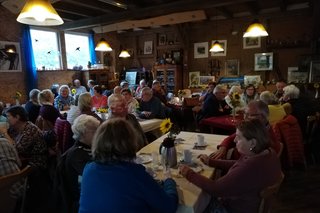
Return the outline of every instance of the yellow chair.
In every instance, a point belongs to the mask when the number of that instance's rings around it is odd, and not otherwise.
[[[13,185],[19,181],[23,181],[23,190],[21,206],[20,212],[22,213],[23,211],[25,199],[26,190],[27,186],[27,177],[30,173],[31,171],[31,167],[27,165],[24,169],[16,173],[0,177],[0,197],[1,203],[6,204],[1,206],[0,207],[0,212],[3,213],[11,213],[15,211],[17,203],[17,199],[12,198],[10,195],[10,190]]]
[[[282,171],[278,179],[275,184],[272,185],[267,187],[260,192],[261,201],[260,204],[259,209],[259,213],[266,213],[270,212],[272,204],[275,198],[275,197],[279,190],[281,183],[283,182],[284,176],[283,172]]]

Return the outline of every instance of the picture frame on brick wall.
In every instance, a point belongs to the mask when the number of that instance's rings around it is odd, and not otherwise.
[[[0,72],[20,72],[22,71],[21,64],[21,54],[20,43],[18,42],[0,41]]]

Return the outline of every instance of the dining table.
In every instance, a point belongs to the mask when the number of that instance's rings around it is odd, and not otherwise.
[[[175,143],[175,147],[177,151],[177,159],[178,165],[183,162],[182,154],[186,149],[192,152],[192,163],[191,168],[195,171],[208,178],[212,178],[214,176],[215,168],[204,165],[197,157],[201,154],[205,154],[209,155],[217,150],[217,145],[227,137],[222,135],[208,134],[193,132],[188,132],[182,131],[176,136]],[[210,195],[195,185],[191,183],[185,178],[178,173],[178,166],[175,167],[170,169],[172,177],[176,182],[179,199],[179,204],[176,213],[202,213],[209,203],[212,195]],[[160,163],[161,161],[161,156],[159,153],[159,148],[164,139],[167,137],[167,133],[141,149],[137,154],[137,159],[139,156],[150,157],[145,161],[141,163],[149,170],[151,169],[154,173],[154,178],[158,180],[164,180],[164,170]],[[202,135],[204,138],[204,144],[197,146],[197,141],[198,135]],[[157,164],[155,168],[155,160]]]
[[[236,130],[236,125],[243,120],[243,115],[239,114],[234,117],[231,115],[214,116],[212,117],[202,119],[199,123],[199,126],[206,126],[210,128],[211,132],[212,133],[217,134],[222,132],[227,135],[233,134]]]

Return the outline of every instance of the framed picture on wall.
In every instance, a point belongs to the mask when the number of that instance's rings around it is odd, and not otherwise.
[[[198,71],[194,71],[196,72],[189,72],[189,86],[192,87],[198,87],[200,83],[200,72]]]
[[[145,41],[144,44],[144,54],[152,54],[153,50],[153,41]]]
[[[166,43],[166,41],[167,39],[165,34],[161,34],[160,33],[158,42],[159,46],[167,44]]]
[[[0,41],[0,72],[20,72],[22,71],[21,64],[21,55],[20,44],[17,42]]]
[[[254,57],[255,57],[254,60],[255,61],[254,68],[255,71],[265,71],[272,70],[273,68],[273,53],[269,52],[271,53],[256,53]]]
[[[203,42],[199,43],[194,43],[194,58],[207,58],[208,56],[208,42]]]
[[[314,60],[316,61],[311,61],[310,68],[309,79],[309,83],[320,82],[320,60]]]
[[[299,71],[298,67],[288,67],[288,75],[287,82],[290,83],[306,83],[308,79],[309,72],[301,71]]]
[[[215,76],[200,76],[200,81],[199,86],[205,87],[208,86],[209,81],[210,82],[214,82],[215,80]]]
[[[221,52],[217,52],[215,53],[216,52],[211,52],[211,56],[226,56],[227,54],[227,40],[212,40],[212,42],[211,47],[214,43],[214,42],[218,41],[223,49],[225,50]]]
[[[237,59],[229,59],[231,60],[226,60],[225,65],[225,75],[228,76],[239,76],[239,60]]]
[[[245,37],[247,38],[243,38],[243,49],[259,48],[261,47],[261,37]]]

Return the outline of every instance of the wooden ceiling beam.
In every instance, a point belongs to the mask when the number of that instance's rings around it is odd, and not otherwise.
[[[150,16],[150,13],[154,17],[172,13],[185,11],[206,9],[212,7],[221,7],[235,4],[239,4],[249,2],[255,2],[255,0],[229,0],[219,1],[193,0],[181,0],[179,1],[174,1],[163,5],[159,5],[146,8],[143,8],[132,11],[127,11],[121,12],[114,14],[107,14],[100,16],[81,20],[70,23],[66,23],[62,25],[57,27],[58,29],[63,30],[71,30],[78,29],[89,28],[97,26],[111,24],[122,21],[133,19],[142,19]],[[73,0],[65,0],[69,2]]]
[[[260,9],[258,5],[257,1],[253,1],[251,2],[247,2],[246,4],[249,11],[252,15],[258,15],[260,10]]]
[[[231,12],[225,7],[216,7],[218,8],[214,8],[221,13],[223,13],[221,14],[227,18],[233,18],[234,17],[232,12]]]
[[[82,1],[76,0],[78,1],[70,0],[64,0],[64,2],[69,2],[67,3],[73,4],[77,6],[82,6],[80,7],[88,8],[93,10],[97,10],[105,13],[110,13],[114,11],[107,9],[106,8],[105,10],[106,6],[105,7],[93,6],[92,2],[89,3],[91,4],[80,2]]]
[[[68,10],[58,8],[54,8],[56,9],[56,12],[57,10],[61,16],[64,16],[61,14],[60,13],[68,14],[70,14],[82,17],[90,17],[90,15],[85,14],[81,13]]]

